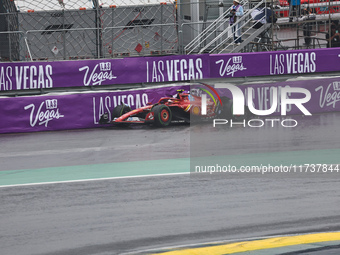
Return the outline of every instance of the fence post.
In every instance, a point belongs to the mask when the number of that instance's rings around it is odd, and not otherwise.
[[[32,55],[28,44],[27,38],[28,30],[24,36],[24,40],[28,51],[29,56],[31,61],[33,61]]]
[[[181,11],[181,0],[177,0],[175,8],[176,8],[176,16],[177,20],[178,34],[179,41],[178,46],[179,50],[179,54],[183,55],[184,53],[183,36],[182,16]]]
[[[9,51],[9,60],[12,61],[13,61],[12,58],[12,50],[11,33],[8,33],[7,37],[8,35]],[[10,23],[9,18],[10,20],[10,14],[8,14],[7,16],[6,14],[7,20],[7,30],[8,32],[11,31],[10,27]]]
[[[98,0],[92,0],[95,8],[95,19],[96,37],[96,43],[97,57],[99,60],[102,56],[103,55],[102,50],[102,33],[100,17],[100,6]]]
[[[66,39],[65,24],[65,10],[63,7],[62,11],[63,23],[62,31],[63,39],[63,48],[64,46],[63,57],[65,61],[66,59]]]
[[[161,50],[160,54],[163,54],[163,4],[161,4]]]

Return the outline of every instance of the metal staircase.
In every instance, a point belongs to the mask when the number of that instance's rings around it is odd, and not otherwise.
[[[205,53],[234,53],[239,52],[261,35],[270,29],[271,24],[265,24],[258,29],[252,28],[261,21],[254,21],[251,16],[251,13],[265,3],[265,0],[257,2],[249,2],[248,0],[244,0],[239,2],[244,8],[244,14],[240,19],[239,17],[235,25],[240,24],[242,43],[238,44],[234,44],[232,28],[229,24],[229,19],[224,17],[230,12],[231,7],[215,20],[207,27],[195,38],[188,44],[184,48],[186,54],[191,54],[196,53],[200,54]],[[222,28],[226,27],[226,29]]]

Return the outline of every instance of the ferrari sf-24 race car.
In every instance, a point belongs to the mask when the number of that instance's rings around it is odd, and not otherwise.
[[[218,100],[213,101],[208,97],[206,101],[206,114],[202,115],[201,110],[202,98],[199,92],[192,93],[196,90],[191,90],[191,92],[184,92],[184,90],[178,90],[176,95],[169,97],[163,97],[155,104],[148,103],[146,106],[133,110],[128,105],[122,104],[117,106],[113,109],[110,117],[108,112],[105,112],[100,118],[100,124],[152,124],[158,127],[164,127],[175,121],[190,123],[190,121],[197,121],[206,120],[214,118],[222,118],[227,119],[232,117],[232,100],[227,97],[222,97]]]

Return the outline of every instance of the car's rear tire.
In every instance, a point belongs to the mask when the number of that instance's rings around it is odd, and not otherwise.
[[[252,115],[247,105],[246,107],[245,105],[244,110],[244,115],[233,115],[233,119],[234,121],[238,121],[249,120],[250,119]]]
[[[154,117],[154,122],[155,126],[162,127],[168,126],[171,122],[172,118],[172,113],[169,107],[163,104],[161,104],[153,107]]]
[[[117,118],[121,116],[130,111],[131,111],[131,108],[128,106],[124,104],[120,105],[119,105],[115,107],[112,111],[112,121],[115,118]]]
[[[251,113],[248,107],[249,106],[244,106],[244,115],[233,115],[233,100],[227,97],[221,97],[222,105],[223,103],[222,107],[218,108],[217,111],[216,115],[220,118],[227,119],[232,119],[235,121],[243,121],[244,119],[248,119],[251,117]]]

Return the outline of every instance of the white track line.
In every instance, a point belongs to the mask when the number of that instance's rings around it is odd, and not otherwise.
[[[113,177],[101,178],[89,179],[73,180],[61,181],[49,182],[33,183],[21,184],[5,185],[1,185],[0,188],[18,187],[27,186],[47,185],[52,184],[74,183],[85,182],[102,181],[106,180],[125,179],[140,178],[157,177],[166,176],[185,175],[190,174],[190,172],[183,172],[181,173],[175,173],[161,174],[143,175],[129,176]]]
[[[62,149],[58,150],[44,150],[36,151],[16,152],[0,152],[0,158],[19,157],[23,157],[38,156],[47,155],[64,154],[74,153],[95,152],[99,152],[111,150],[114,151],[120,151],[122,150],[122,146],[119,147],[115,146],[110,146],[102,147],[104,146],[100,146],[98,147],[77,148]],[[123,149],[127,149],[136,148],[136,145],[125,145],[124,144]],[[147,145],[139,145],[139,148],[149,146]]]

